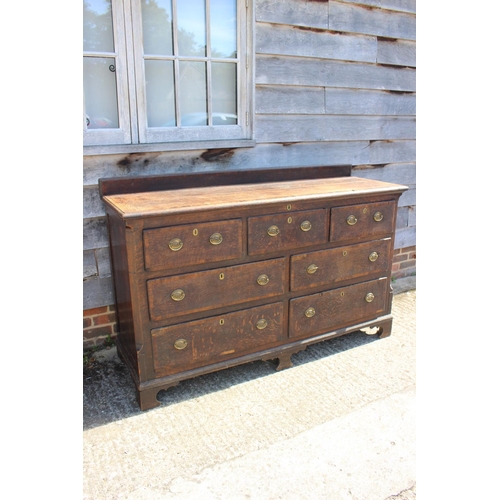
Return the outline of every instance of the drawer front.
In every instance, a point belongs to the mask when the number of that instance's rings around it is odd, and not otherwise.
[[[150,280],[147,283],[150,316],[153,321],[159,321],[170,317],[207,310],[283,294],[285,290],[285,258],[279,258],[261,262],[221,268],[212,270]]]
[[[328,242],[328,233],[327,210],[317,210],[276,214],[267,216],[248,218],[248,249],[249,255],[256,255],[294,248],[298,248]]]
[[[283,330],[283,303],[275,303],[264,306],[248,309],[236,312],[152,330],[152,335],[155,371],[165,375],[229,359],[282,341],[285,337]]]
[[[184,266],[200,264],[207,262],[217,262],[241,257],[243,252],[242,223],[240,219],[168,227],[144,230],[143,234],[144,248],[145,270],[151,271],[180,268]]]
[[[392,239],[384,239],[332,249],[306,253],[291,257],[291,291],[301,290],[323,285],[333,284],[348,280],[372,278],[381,275],[387,270],[392,246]]]
[[[290,338],[306,337],[328,332],[374,318],[381,315],[386,309],[389,284],[387,278],[366,282],[290,300]]]
[[[367,204],[338,207],[331,209],[331,218],[330,241],[345,241],[368,237],[378,237],[391,234],[395,223],[396,208],[396,202],[393,201],[389,202],[371,203]]]

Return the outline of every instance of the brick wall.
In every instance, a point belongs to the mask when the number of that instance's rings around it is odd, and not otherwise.
[[[87,310],[83,310],[83,349],[90,349],[105,344],[108,339],[114,340],[116,336],[117,330],[115,310],[115,306],[111,305]],[[396,279],[416,274],[416,247],[412,246],[400,249],[395,249],[392,270],[392,277]]]
[[[83,345],[84,349],[87,349],[104,344],[109,338],[114,339],[116,336],[117,330],[115,310],[115,305],[109,305],[83,311]]]
[[[397,279],[417,274],[416,273],[416,247],[414,246],[404,248],[396,249],[395,248],[392,269],[392,277]]]

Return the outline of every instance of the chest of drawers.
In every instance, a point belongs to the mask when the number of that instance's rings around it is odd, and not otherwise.
[[[278,359],[277,370],[292,366],[291,356],[311,344],[369,327],[376,327],[380,337],[390,335],[392,321],[390,276],[398,198],[406,186],[352,177],[348,167],[317,167],[305,169],[261,170],[221,174],[170,175],[139,178],[100,179],[100,190],[107,212],[119,334],[117,338],[118,353],[129,369],[137,389],[137,399],[142,410],[158,406],[157,393],[188,378],[255,360]]]

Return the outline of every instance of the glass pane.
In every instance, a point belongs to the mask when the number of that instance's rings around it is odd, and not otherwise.
[[[111,0],[83,0],[83,50],[97,52],[114,52],[113,31],[111,5]]]
[[[182,0],[177,2],[178,43],[179,56],[200,56],[204,57],[206,54],[206,27],[205,4],[205,0]]]
[[[212,63],[212,115],[213,125],[230,125],[237,124],[236,83],[236,64],[224,63]]]
[[[119,128],[115,68],[115,59],[111,58],[96,58],[84,57],[83,68],[83,77],[87,127],[90,129]]]
[[[236,57],[237,47],[237,17],[236,0],[210,0],[210,19],[211,41],[211,53],[212,57]]]
[[[179,63],[180,77],[179,90],[180,98],[181,126],[202,126],[208,124],[207,105],[206,78],[206,65],[202,62],[181,62]]]
[[[175,114],[175,99],[174,86],[173,65],[172,61],[145,60],[147,114],[148,127],[173,127],[176,125]]]
[[[172,7],[171,0],[142,0],[142,18],[143,32],[144,54],[167,55],[173,55],[172,42]]]

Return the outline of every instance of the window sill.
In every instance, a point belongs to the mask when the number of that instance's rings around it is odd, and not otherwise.
[[[223,140],[187,142],[154,143],[148,144],[109,145],[101,146],[83,146],[83,156],[107,155],[112,154],[125,154],[140,153],[157,152],[180,151],[196,150],[217,149],[228,149],[250,147],[256,146],[256,141],[252,139],[240,139],[236,140]]]

